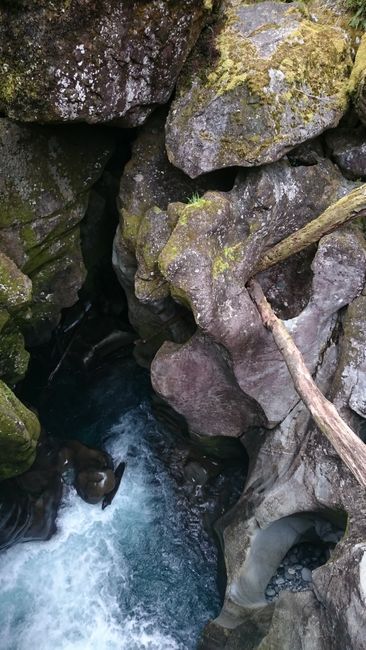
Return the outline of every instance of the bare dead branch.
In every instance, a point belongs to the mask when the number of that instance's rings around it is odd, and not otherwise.
[[[297,392],[309,410],[318,427],[331,443],[344,463],[345,463],[359,483],[366,488],[366,446],[344,421],[340,416],[333,404],[326,399],[314,382],[306,366],[302,356],[282,321],[275,315],[270,305],[266,299],[258,282],[252,279],[247,286],[252,299],[257,307],[264,324],[272,333],[278,348],[283,356],[294,383]]]

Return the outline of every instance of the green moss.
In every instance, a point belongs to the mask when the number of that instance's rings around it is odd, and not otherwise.
[[[309,19],[309,12],[290,7],[287,13],[290,19],[293,13],[299,20],[298,24],[279,46],[266,57],[259,54],[251,34],[250,38],[243,35],[241,21],[236,9],[247,4],[241,1],[236,8],[231,6],[218,29],[213,46],[219,54],[209,65],[198,58],[199,68],[191,72],[194,64],[190,63],[190,82],[184,78],[178,96],[190,92],[190,101],[181,106],[177,126],[181,123],[183,130],[188,127],[193,116],[221,97],[229,95],[234,108],[228,117],[233,127],[225,129],[232,137],[223,136],[219,142],[217,158],[221,160],[237,158],[247,160],[251,164],[257,164],[266,150],[287,137],[289,129],[297,129],[317,119],[323,110],[341,112],[347,109],[347,81],[352,64],[349,44],[342,30],[330,22],[328,15],[316,22]],[[217,134],[203,129],[200,133],[201,140],[212,141],[217,148]],[[275,25],[269,23],[260,27],[260,31],[273,29]],[[242,124],[244,128],[239,136],[239,129]]]
[[[0,480],[6,479],[19,474],[27,470],[35,459],[37,441],[40,434],[40,424],[35,414],[25,407],[4,382],[0,381]]]
[[[138,234],[142,219],[142,215],[137,215],[129,212],[123,207],[121,217],[121,230],[124,241],[126,242],[130,249],[135,250],[137,242]]]
[[[232,246],[225,246],[222,251],[219,255],[215,257],[212,268],[213,278],[217,278],[221,274],[232,269],[234,265],[238,263],[242,257],[243,247],[241,242],[240,242]]]

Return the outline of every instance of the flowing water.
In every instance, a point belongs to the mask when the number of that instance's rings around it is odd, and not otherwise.
[[[111,506],[102,511],[101,507],[86,504],[69,487],[58,515],[58,532],[50,541],[19,544],[0,554],[0,649],[6,650],[187,650],[195,648],[203,625],[219,611],[217,583],[217,553],[212,538],[204,531],[201,513],[189,503],[189,496],[178,489],[160,452],[174,443],[153,417],[148,400],[148,387],[145,374],[131,362],[124,362],[122,369],[117,364],[88,383],[80,376],[60,378],[40,415],[53,435],[78,439],[89,444],[103,443],[116,462],[125,460],[127,465],[119,490]]]

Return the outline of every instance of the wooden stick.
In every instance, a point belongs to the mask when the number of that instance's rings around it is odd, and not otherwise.
[[[247,286],[250,295],[257,307],[264,324],[272,333],[276,344],[283,356],[294,383],[297,392],[309,410],[318,427],[331,443],[340,457],[350,470],[359,483],[366,488],[366,446],[344,421],[340,416],[333,404],[326,399],[314,382],[306,366],[302,356],[282,321],[275,315],[270,305],[266,299],[258,282],[251,280]]]
[[[318,217],[277,244],[263,255],[255,269],[253,275],[265,270],[282,261],[312,244],[316,242],[323,236],[329,233],[353,219],[366,216],[366,185],[365,183],[330,206]]]

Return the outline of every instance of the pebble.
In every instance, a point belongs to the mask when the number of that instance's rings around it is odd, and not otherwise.
[[[268,597],[272,597],[276,595],[276,591],[275,590],[271,588],[267,588],[266,593],[266,594]]]
[[[324,546],[317,546],[311,543],[302,543],[290,549],[289,553],[284,557],[276,572],[269,582],[265,593],[267,601],[271,602],[277,599],[281,591],[284,590],[295,592],[299,592],[311,589],[312,585],[312,571],[326,562],[328,558],[329,549]]]
[[[307,582],[311,582],[312,580],[312,574],[311,570],[307,568],[303,568],[301,572],[301,576],[303,580]]]

